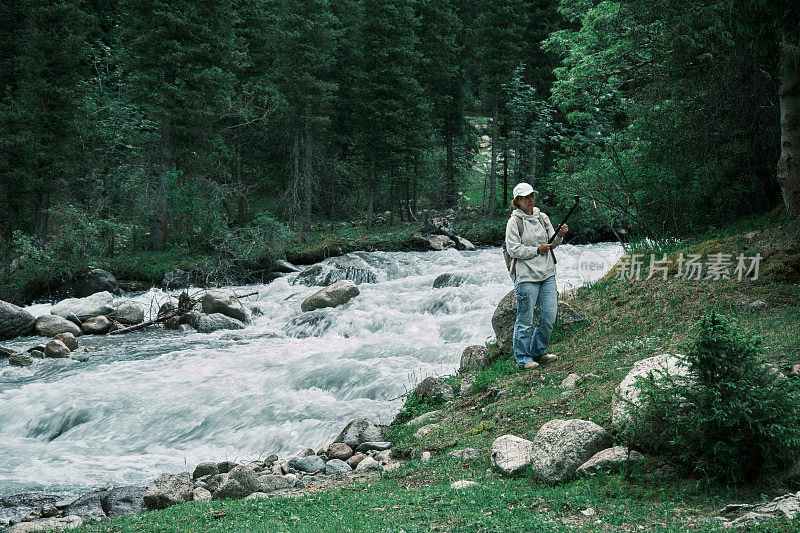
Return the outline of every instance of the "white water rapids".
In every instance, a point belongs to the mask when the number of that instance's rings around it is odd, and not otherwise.
[[[64,359],[37,360],[31,368],[12,367],[0,359],[0,497],[38,489],[53,494],[75,495],[99,485],[147,485],[161,473],[189,470],[201,461],[250,460],[276,453],[283,457],[306,446],[316,449],[329,443],[349,420],[363,416],[388,424],[402,404],[402,395],[427,376],[452,374],[457,369],[463,348],[492,339],[491,317],[498,302],[512,287],[497,247],[474,252],[358,253],[324,262],[363,266],[378,282],[359,284],[360,295],[341,307],[302,314],[299,303],[319,287],[293,284],[296,273],[266,284],[232,288],[239,294],[259,292],[245,301],[262,312],[244,330],[186,334],[158,329],[115,336],[83,336],[80,345],[94,347],[87,362]],[[557,250],[559,291],[599,278],[623,253],[620,245],[606,243],[582,246],[563,245]],[[143,294],[125,295],[148,308],[167,301],[169,294],[156,289]],[[445,272],[467,275],[463,285],[432,289],[434,279]],[[44,340],[39,337],[25,337],[2,344],[22,351]],[[50,303],[27,307],[35,315],[49,313]],[[586,267],[589,256],[595,266]]]

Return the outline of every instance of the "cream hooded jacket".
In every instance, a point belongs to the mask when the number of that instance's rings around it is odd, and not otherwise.
[[[543,255],[538,254],[538,245],[546,244],[555,231],[548,217],[535,206],[531,216],[518,209],[514,210],[507,224],[505,236],[506,250],[513,260],[512,271],[516,273],[514,282],[540,282],[556,274],[556,266],[550,253]],[[552,248],[556,248],[563,241],[562,237],[558,236],[553,241]],[[523,233],[520,237],[518,224],[516,218],[520,218],[523,222]]]

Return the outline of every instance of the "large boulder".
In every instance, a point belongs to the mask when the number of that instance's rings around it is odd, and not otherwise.
[[[112,315],[115,320],[125,325],[135,325],[143,322],[145,315],[144,310],[141,305],[132,301],[126,300],[117,305]]]
[[[102,291],[83,298],[72,298],[66,299],[58,303],[51,310],[49,313],[67,318],[69,314],[73,314],[82,320],[92,317],[108,315],[112,313],[114,309],[112,303],[114,297],[109,291]]]
[[[289,475],[285,476],[272,474],[266,474],[258,477],[258,481],[259,485],[258,492],[267,493],[279,490],[282,490],[292,488],[297,485],[297,477],[293,475]]]
[[[105,521],[109,519],[103,508],[103,501],[108,495],[109,490],[103,489],[91,491],[79,497],[68,506],[65,511],[65,515],[72,515],[81,517],[85,521]]]
[[[409,240],[407,244],[413,249],[423,251],[440,251],[448,248],[452,248],[456,246],[456,243],[449,237],[445,235],[434,235],[415,233]]]
[[[441,288],[451,286],[455,287],[463,284],[467,281],[468,277],[463,274],[451,273],[445,273],[440,275],[434,280],[432,288]]]
[[[413,391],[414,396],[421,401],[432,404],[442,403],[453,399],[454,395],[452,387],[446,383],[443,379],[436,377],[428,377],[421,382]]]
[[[356,449],[361,444],[365,442],[381,441],[382,437],[380,428],[370,420],[361,418],[351,421],[341,432],[334,441],[336,443],[343,442],[352,449]]]
[[[70,333],[75,336],[80,336],[82,333],[81,328],[72,322],[61,316],[52,315],[43,315],[36,318],[34,329],[37,335],[47,337],[51,337],[63,333]]]
[[[46,344],[44,353],[45,357],[50,358],[66,358],[70,357],[70,349],[66,344],[59,340],[53,339]]]
[[[53,340],[58,340],[65,344],[69,349],[71,351],[78,350],[79,346],[78,340],[76,339],[75,335],[69,332],[64,332],[58,334],[53,337]]]
[[[21,522],[13,525],[6,529],[4,533],[27,533],[45,531],[51,531],[55,530],[60,531],[75,529],[83,525],[83,519],[77,516],[68,516],[64,517],[55,517],[26,522]]]
[[[8,356],[8,361],[9,365],[14,366],[26,367],[33,365],[33,359],[29,356],[25,354],[21,353],[13,353]]]
[[[352,468],[348,464],[342,460],[338,459],[331,459],[326,463],[325,468],[325,473],[329,475],[336,474],[344,473],[348,473],[352,472]]]
[[[341,280],[316,292],[304,300],[301,305],[301,310],[306,312],[328,307],[336,307],[347,302],[361,293],[355,283],[349,280]]]
[[[348,254],[344,256],[327,259],[323,262],[309,267],[298,274],[293,283],[311,286],[328,286],[342,280],[350,280],[357,284],[368,283],[378,283],[377,270],[362,257],[356,254]]]
[[[609,447],[611,443],[611,437],[603,428],[593,422],[578,419],[568,420],[555,419],[543,425],[537,433],[533,442],[533,454],[531,465],[534,473],[545,482],[554,484],[566,481],[574,476],[578,468],[598,452]]]
[[[192,475],[193,479],[197,479],[203,477],[207,475],[215,475],[219,474],[219,468],[216,462],[204,462],[197,465]]]
[[[657,431],[658,424],[664,424],[670,422],[645,419],[642,415],[642,401],[637,383],[638,379],[650,376],[657,379],[661,377],[669,376],[678,383],[690,379],[689,369],[684,364],[685,359],[683,355],[677,354],[661,354],[637,362],[618,386],[612,399],[612,427],[617,430],[626,429],[632,431],[632,436],[635,441],[646,441],[647,435]]]
[[[487,347],[478,345],[473,346],[468,346],[462,353],[459,372],[470,372],[482,370],[492,365],[491,353]]]
[[[109,518],[115,518],[139,514],[145,511],[144,496],[148,489],[142,486],[123,486],[116,487],[107,492],[102,501],[103,509]]]
[[[506,475],[515,475],[531,464],[533,457],[533,442],[513,435],[508,434],[497,438],[492,444],[490,451],[490,459],[492,466],[501,472]]]
[[[164,509],[173,505],[179,504],[190,500],[194,486],[188,471],[177,474],[170,474],[166,473],[159,476],[147,490],[143,497],[144,504],[149,510]]]
[[[4,301],[0,301],[0,340],[4,340],[31,334],[33,330],[35,322],[35,318],[27,311],[18,306]]]
[[[576,474],[584,476],[590,476],[602,471],[607,472],[620,470],[620,469],[642,463],[645,459],[644,455],[634,450],[621,446],[615,446],[615,447],[604,449],[594,455],[577,469]]]
[[[96,335],[105,334],[111,331],[114,327],[113,323],[107,316],[97,316],[86,319],[82,324],[81,329],[84,334],[91,335]]]
[[[460,236],[455,235],[450,238],[455,242],[456,249],[462,251],[476,251],[475,245],[467,239]]]
[[[101,269],[92,269],[79,279],[73,285],[73,289],[76,297],[83,298],[99,292],[107,291],[114,294],[119,293],[119,289],[117,280],[111,273]]]
[[[214,313],[209,315],[193,311],[184,315],[182,319],[201,333],[208,333],[219,330],[228,330],[243,329],[246,327],[243,322],[219,313]]]
[[[294,457],[289,460],[289,466],[301,472],[314,474],[315,473],[324,470],[326,462],[321,456],[314,455],[303,457]]]
[[[245,323],[249,322],[250,314],[241,303],[233,291],[222,289],[214,289],[206,292],[203,296],[201,301],[203,312],[209,314],[220,313]]]
[[[213,494],[213,499],[236,499],[243,498],[254,492],[259,491],[259,480],[255,473],[251,470],[243,466],[236,466],[229,472],[227,477]]]
[[[331,460],[335,459],[344,461],[348,459],[353,456],[354,452],[352,448],[346,444],[341,442],[330,444],[327,449],[326,454]]]
[[[516,304],[515,291],[513,289],[502,298],[495,311],[492,318],[492,325],[499,348],[504,351],[510,350],[513,343],[513,330],[516,319],[517,308]],[[557,321],[567,329],[571,329],[588,320],[588,318],[573,306],[562,301],[558,301]],[[534,326],[538,318],[538,306],[534,312]]]

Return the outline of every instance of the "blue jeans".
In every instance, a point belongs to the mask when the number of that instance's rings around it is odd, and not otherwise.
[[[531,361],[538,359],[547,353],[546,349],[553,329],[557,311],[557,301],[558,295],[555,275],[540,282],[519,282],[515,284],[515,291],[517,306],[517,314],[514,328],[513,349],[516,362],[520,367]],[[539,310],[539,316],[536,328],[532,332],[533,324],[534,307],[538,304]]]

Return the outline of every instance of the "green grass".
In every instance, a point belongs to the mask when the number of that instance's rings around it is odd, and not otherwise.
[[[438,429],[421,439],[414,438],[414,429],[399,424],[388,428],[388,437],[403,456],[411,458],[398,470],[367,483],[316,493],[312,487],[303,498],[182,504],[166,510],[85,527],[79,531],[567,531],[722,531],[712,517],[725,503],[761,503],[798,486],[765,482],[745,486],[705,486],[695,479],[659,478],[657,458],[649,458],[643,468],[631,472],[580,479],[558,486],[545,486],[528,474],[512,478],[497,477],[489,471],[488,450],[496,437],[510,433],[531,440],[542,424],[556,418],[579,418],[610,427],[613,391],[636,361],[664,352],[682,352],[690,340],[689,329],[704,312],[714,309],[734,319],[740,327],[758,334],[764,341],[763,359],[786,372],[800,357],[800,285],[765,280],[746,281],[618,280],[610,276],[578,291],[571,304],[590,318],[589,323],[573,331],[556,333],[551,346],[563,359],[534,371],[518,371],[506,352],[492,367],[477,374],[475,393],[440,406],[422,405],[409,396],[406,419],[434,408],[442,410]],[[595,379],[582,381],[571,395],[563,396],[559,383],[570,373],[595,374]],[[483,451],[480,459],[466,465],[446,455],[450,450],[472,447]],[[759,527],[758,531],[798,531],[798,521],[775,520]],[[448,487],[454,481],[462,479],[474,480],[480,486],[456,492]],[[765,231],[762,244],[774,245],[780,237]],[[757,299],[767,302],[767,308],[755,309],[746,304]],[[417,460],[426,449],[435,455],[430,463]],[[588,519],[580,512],[592,507],[597,515]],[[456,386],[464,376],[449,376],[448,382]],[[754,231],[752,221],[739,230]],[[735,240],[743,237],[726,229]]]

